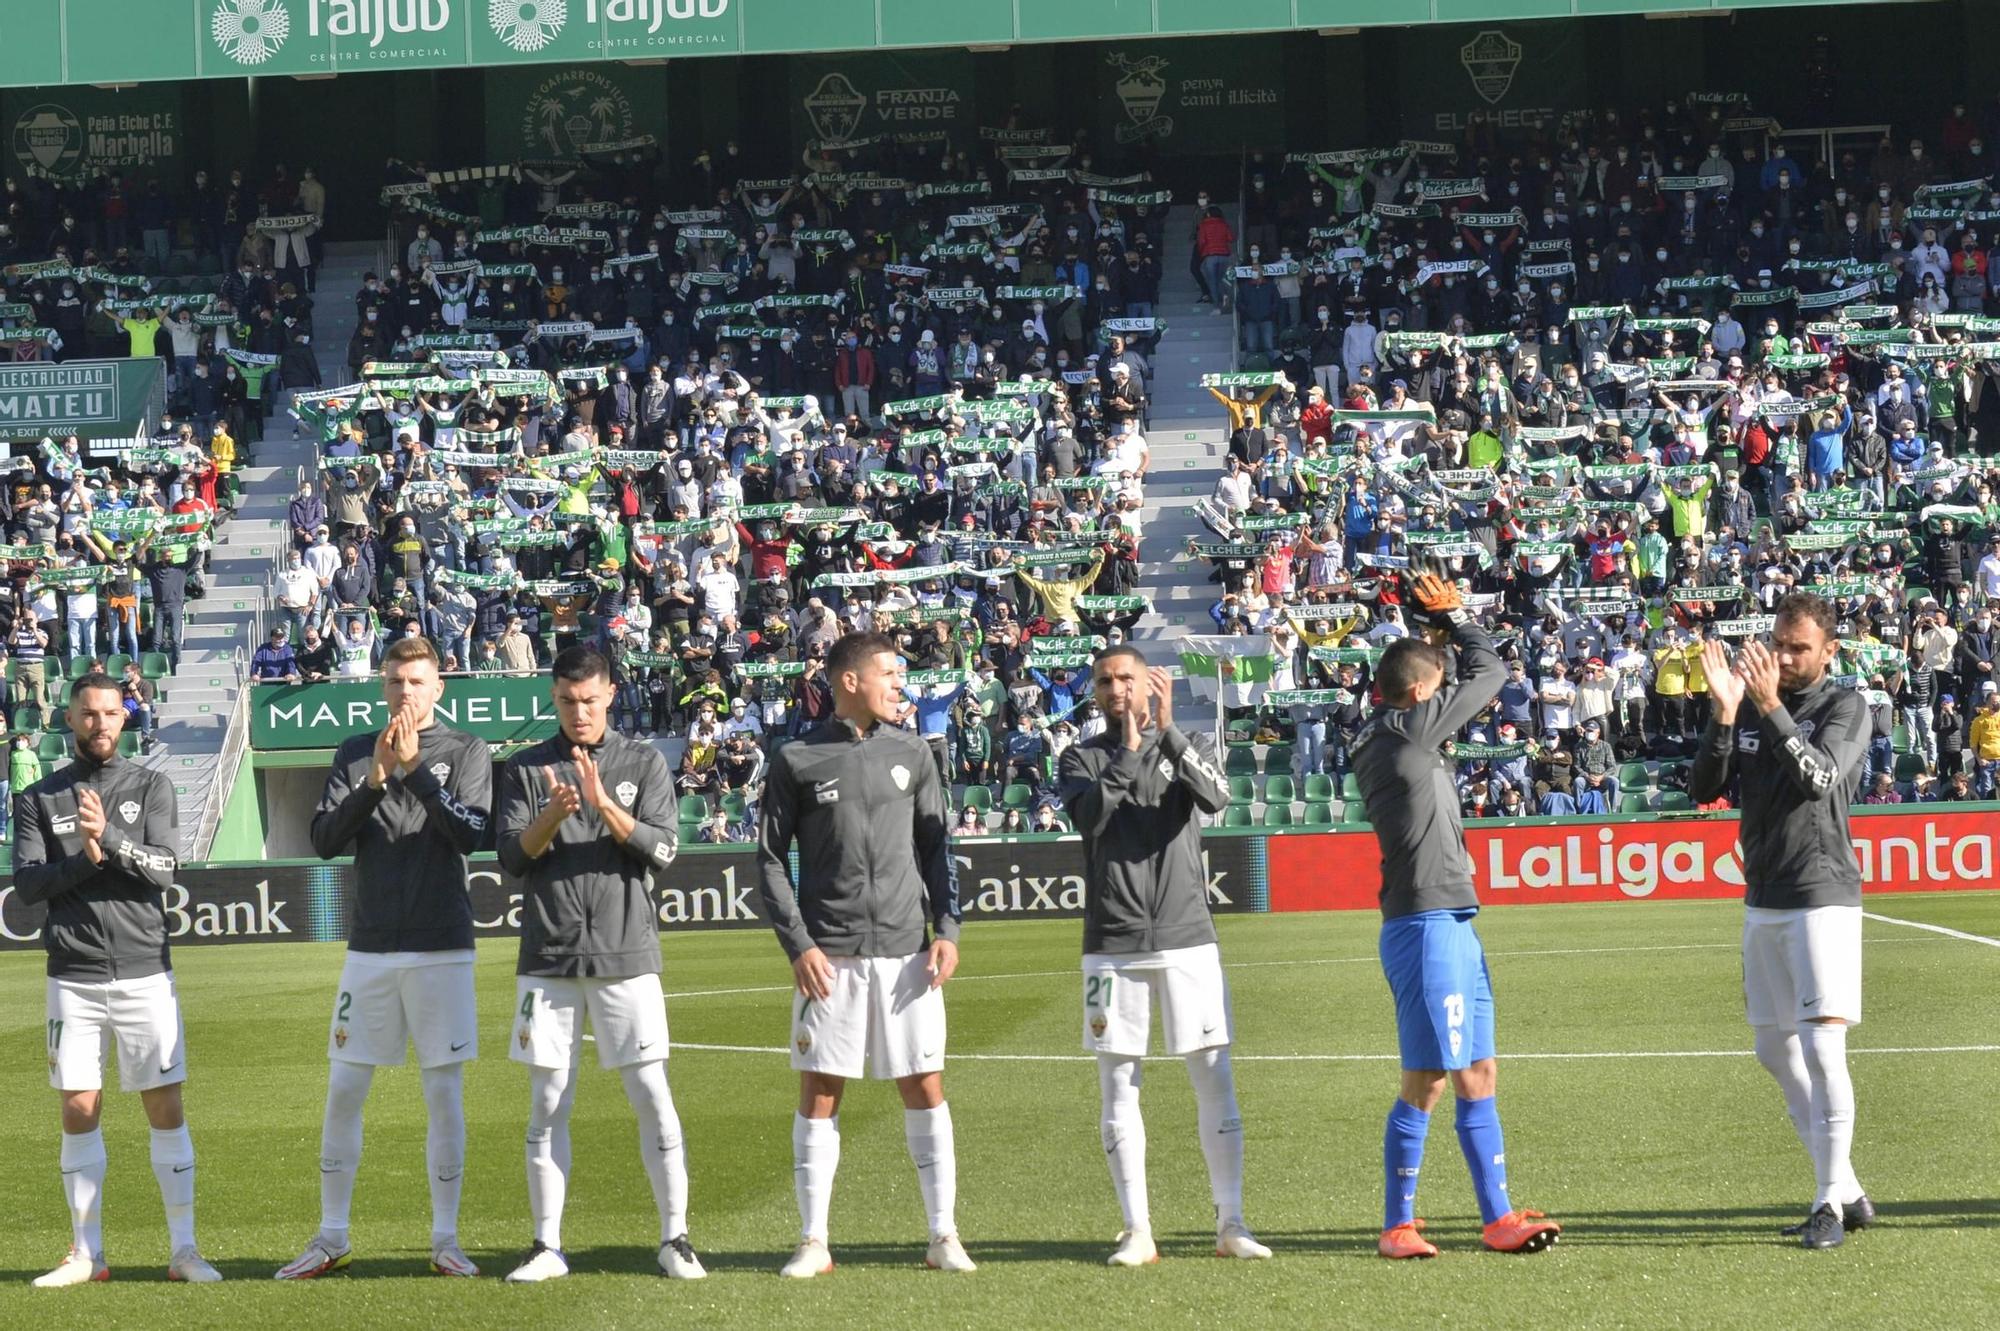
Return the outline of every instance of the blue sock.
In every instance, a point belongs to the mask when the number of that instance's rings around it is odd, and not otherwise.
[[[1416,1187],[1431,1115],[1398,1098],[1387,1116],[1384,1135],[1384,1170],[1385,1176],[1384,1231],[1414,1220]]]
[[[1489,1096],[1481,1099],[1458,1099],[1456,1103],[1456,1130],[1473,1183],[1484,1223],[1490,1224],[1511,1211],[1506,1185],[1504,1143],[1495,1098]]]

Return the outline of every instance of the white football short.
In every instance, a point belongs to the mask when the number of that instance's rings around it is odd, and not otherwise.
[[[1862,1020],[1862,912],[1859,906],[1830,906],[1799,909],[1746,908],[1741,957],[1748,1023],[1790,1030],[1813,1019],[1838,1018],[1854,1024]]]
[[[668,1024],[662,987],[657,973],[621,978],[517,977],[514,1033],[509,1052],[511,1060],[540,1068],[571,1068],[580,1064],[586,1014],[601,1066],[609,1070],[668,1058]]]
[[[942,990],[931,986],[928,949],[903,957],[829,957],[834,973],[830,997],[818,1000],[795,994],[791,1002],[791,1066],[795,1069],[848,1079],[870,1075],[877,1079],[896,1079],[941,1071],[944,1061],[946,1021]]]
[[[418,1067],[431,1068],[474,1060],[478,1053],[474,952],[466,949],[439,952],[347,953],[334,1001],[327,1051],[331,1060],[374,1066],[402,1066],[408,1044],[415,1043]]]
[[[1217,943],[1191,947],[1130,954],[1086,954],[1083,958],[1083,1048],[1088,1052],[1140,1058],[1148,1053],[1153,1002],[1158,1001],[1167,1054],[1181,1055],[1232,1043],[1233,1023],[1230,995]]]
[[[121,1090],[133,1093],[181,1083],[186,1079],[184,1032],[173,973],[168,972],[137,978],[88,983],[49,977],[46,992],[46,1039],[51,1087],[61,1091],[102,1090],[104,1059],[115,1043]]]

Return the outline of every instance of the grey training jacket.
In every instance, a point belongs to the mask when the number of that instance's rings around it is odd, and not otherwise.
[[[1849,834],[1849,806],[1858,791],[1861,765],[1872,733],[1868,704],[1858,692],[1838,687],[1824,678],[1808,689],[1780,696],[1780,707],[1760,717],[1748,697],[1740,704],[1735,725],[1723,728],[1711,717],[1690,775],[1690,796],[1697,802],[1711,801],[1726,791],[1732,770],[1739,774],[1740,830],[1747,906],[1776,909],[1861,905],[1861,877]]]
[[[48,904],[44,933],[48,976],[86,983],[138,978],[170,971],[171,962],[163,894],[173,886],[178,864],[177,810],[170,778],[115,755],[101,766],[80,759],[17,794],[15,804],[14,886],[23,902]],[[90,862],[78,831],[80,789],[96,790],[108,823],[99,844],[104,856],[100,864]]]
[[[1457,651],[1457,679],[1421,704],[1403,709],[1378,707],[1357,734],[1352,766],[1382,853],[1380,905],[1385,920],[1428,911],[1477,908],[1470,857],[1466,849],[1452,762],[1441,747],[1495,700],[1505,672],[1484,629],[1470,620],[1453,628],[1452,643]]]
[[[515,754],[503,768],[496,817],[497,849],[502,868],[525,882],[517,975],[618,978],[660,972],[659,915],[650,873],[671,864],[678,850],[678,819],[672,775],[662,755],[651,745],[610,732],[593,752],[607,795],[636,818],[637,825],[625,844],[618,844],[588,801],[559,826],[554,840],[539,858],[528,858],[521,845],[522,834],[548,803],[548,768],[560,781],[577,784],[572,741],[560,734]]]
[[[913,733],[878,723],[865,733],[837,717],[776,751],[767,776],[759,838],[760,896],[787,957],[794,960],[815,945],[830,956],[902,957],[925,949],[929,935],[956,942],[961,916],[944,789],[928,745]],[[796,841],[799,863],[796,897],[787,858]]]
[[[473,918],[467,887],[469,854],[483,847],[489,830],[492,779],[490,754],[485,742],[436,722],[419,733],[418,761],[409,773],[391,776],[379,791],[368,782],[378,732],[352,736],[337,749],[311,829],[315,852],[325,860],[352,852],[356,865],[348,942],[350,952],[423,952],[468,949],[474,946]]]
[[[1125,954],[1199,946],[1218,939],[1209,911],[1198,811],[1217,813],[1228,807],[1228,790],[1205,737],[1191,738],[1171,725],[1165,731],[1144,731],[1140,749],[1131,752],[1109,731],[1065,749],[1059,764],[1059,795],[1084,844],[1086,896],[1083,952]]]

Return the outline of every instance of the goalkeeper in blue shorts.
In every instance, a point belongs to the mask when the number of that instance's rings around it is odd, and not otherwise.
[[[1456,1129],[1482,1211],[1484,1246],[1504,1252],[1537,1252],[1555,1243],[1561,1227],[1535,1211],[1515,1210],[1508,1198],[1502,1133],[1495,1100],[1494,1004],[1481,944],[1471,921],[1478,911],[1451,764],[1441,747],[1495,700],[1504,672],[1487,634],[1464,608],[1455,585],[1424,572],[1410,583],[1410,608],[1418,622],[1449,640],[1450,650],[1414,636],[1396,641],[1384,653],[1375,676],[1381,702],[1355,740],[1353,767],[1382,851],[1380,956],[1396,1005],[1402,1070],[1400,1095],[1388,1115],[1384,1137],[1385,1219],[1377,1251],[1389,1258],[1433,1257],[1438,1249],[1423,1238],[1413,1203],[1431,1114],[1448,1076],[1457,1098]],[[1447,687],[1444,676],[1455,652],[1456,683]]]

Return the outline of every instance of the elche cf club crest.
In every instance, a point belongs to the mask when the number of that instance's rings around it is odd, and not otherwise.
[[[1171,117],[1159,114],[1168,88],[1164,75],[1168,63],[1162,56],[1150,55],[1135,59],[1122,52],[1110,52],[1105,59],[1121,74],[1114,90],[1130,122],[1118,127],[1114,136],[1119,143],[1125,144],[1148,138],[1170,136],[1175,125]]]
[[[1462,46],[1460,52],[1461,62],[1470,77],[1477,92],[1487,104],[1496,104],[1506,96],[1511,87],[1523,53],[1523,46],[1498,30],[1483,30]]]
[[[821,142],[841,143],[852,139],[859,128],[868,103],[867,99],[844,73],[834,72],[824,76],[814,90],[803,99],[803,104],[817,136]]]
[[[620,803],[628,808],[633,807],[638,791],[636,784],[629,781],[619,782],[614,792]]]

